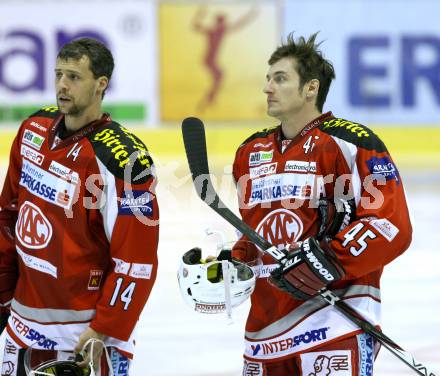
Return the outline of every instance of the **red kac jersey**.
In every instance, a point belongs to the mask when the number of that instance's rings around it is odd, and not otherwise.
[[[407,249],[411,241],[412,231],[402,180],[396,167],[383,142],[369,129],[365,126],[335,117],[329,112],[312,121],[291,141],[282,139],[281,126],[255,133],[240,146],[236,154],[233,170],[239,196],[240,212],[244,221],[270,242],[281,248],[294,241],[300,241],[317,234],[319,225],[316,198],[323,197],[332,198],[336,196],[348,199],[354,198],[356,205],[356,219],[333,238],[330,244],[346,272],[344,279],[328,286],[375,325],[380,325],[380,278],[383,267]],[[342,315],[324,303],[319,296],[304,302],[297,300],[268,283],[269,272],[278,266],[269,255],[264,255],[259,270],[259,278],[254,292],[251,298],[252,304],[246,327],[246,342],[245,357],[250,360],[268,361],[291,356],[297,353],[355,333],[358,329]],[[240,248],[239,242],[233,256],[249,261],[256,257],[256,250]]]
[[[153,172],[153,163],[144,144],[125,128],[110,119],[108,113],[65,139],[57,137],[65,117],[54,107],[47,107],[39,111],[23,122],[12,146],[8,172],[0,199],[1,210],[15,227],[15,240],[4,231],[0,237],[0,264],[3,269],[14,268],[14,259],[19,261],[18,279],[12,301],[8,332],[25,347],[37,341],[41,348],[58,350],[66,346],[62,340],[48,340],[55,337],[65,337],[76,340],[83,330],[88,326],[110,337],[106,343],[131,355],[133,346],[133,330],[154,284],[157,271],[157,251],[159,231],[159,211],[154,189],[156,182]],[[15,219],[10,208],[11,201],[16,203]]]

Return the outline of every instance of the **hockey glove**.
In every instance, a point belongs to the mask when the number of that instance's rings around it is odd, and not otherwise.
[[[325,244],[323,249],[314,237],[311,237],[301,243],[292,243],[291,249],[280,267],[272,271],[269,281],[280,289],[289,293],[299,300],[306,300],[315,295],[329,284],[338,281],[343,277],[345,273],[342,267],[339,263],[333,251]]]
[[[326,237],[330,237],[332,238],[354,220],[356,216],[356,207],[354,199],[348,200],[344,200],[336,197],[333,199],[324,198],[319,200],[318,207],[318,213],[320,226],[316,237],[319,241]]]

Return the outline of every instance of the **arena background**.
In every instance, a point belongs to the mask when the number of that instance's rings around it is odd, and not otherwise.
[[[110,89],[104,101],[113,118],[128,127],[145,141],[156,163],[159,180],[158,191],[161,207],[161,236],[159,250],[159,277],[138,327],[138,347],[132,375],[236,376],[240,374],[243,327],[248,305],[244,304],[234,314],[234,325],[228,325],[225,317],[196,315],[185,306],[179,295],[176,274],[179,257],[197,243],[213,247],[203,236],[207,227],[225,232],[227,240],[234,240],[234,230],[200,202],[192,190],[181,137],[180,122],[186,116],[199,116],[206,124],[210,162],[219,190],[227,203],[236,211],[235,195],[230,173],[236,147],[252,132],[277,123],[265,115],[265,97],[262,91],[270,53],[290,31],[307,36],[318,30],[323,54],[334,63],[337,77],[331,89],[324,110],[369,126],[383,139],[401,172],[413,218],[414,238],[411,248],[385,270],[382,289],[384,332],[422,361],[440,367],[440,296],[437,289],[440,283],[439,261],[440,157],[440,27],[437,19],[440,12],[440,3],[436,0],[345,1],[341,0],[206,1],[88,0],[1,0],[0,6],[0,182],[5,177],[10,146],[21,121],[41,105],[54,105],[53,72],[56,52],[63,43],[78,36],[94,36],[106,42],[114,53],[116,66]],[[412,375],[411,371],[383,350],[377,362],[376,375]]]

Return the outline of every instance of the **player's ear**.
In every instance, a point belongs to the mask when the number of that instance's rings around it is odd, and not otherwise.
[[[102,76],[97,79],[97,92],[102,95],[103,92],[107,89],[109,84],[109,80],[108,77],[104,76]]]
[[[309,81],[308,81],[305,86],[306,88],[306,95],[307,99],[311,99],[316,97],[318,94],[320,83],[318,79],[313,79]]]

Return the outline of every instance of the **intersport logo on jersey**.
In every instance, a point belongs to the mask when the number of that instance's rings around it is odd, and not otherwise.
[[[250,345],[254,356],[263,355],[267,355],[286,352],[287,351],[303,344],[307,345],[311,343],[323,341],[323,340],[327,339],[327,332],[329,329],[327,326],[322,328],[310,330],[290,338],[286,338],[275,341],[268,342],[270,341],[255,345]]]
[[[17,238],[23,246],[32,249],[40,249],[46,247],[49,243],[52,237],[52,225],[40,209],[39,207],[26,200],[20,208],[15,230]]]
[[[285,244],[288,244],[299,239],[303,232],[303,224],[300,218],[292,212],[286,209],[277,209],[266,215],[258,225],[256,231],[264,238],[272,244],[280,248],[280,247],[284,248]]]

